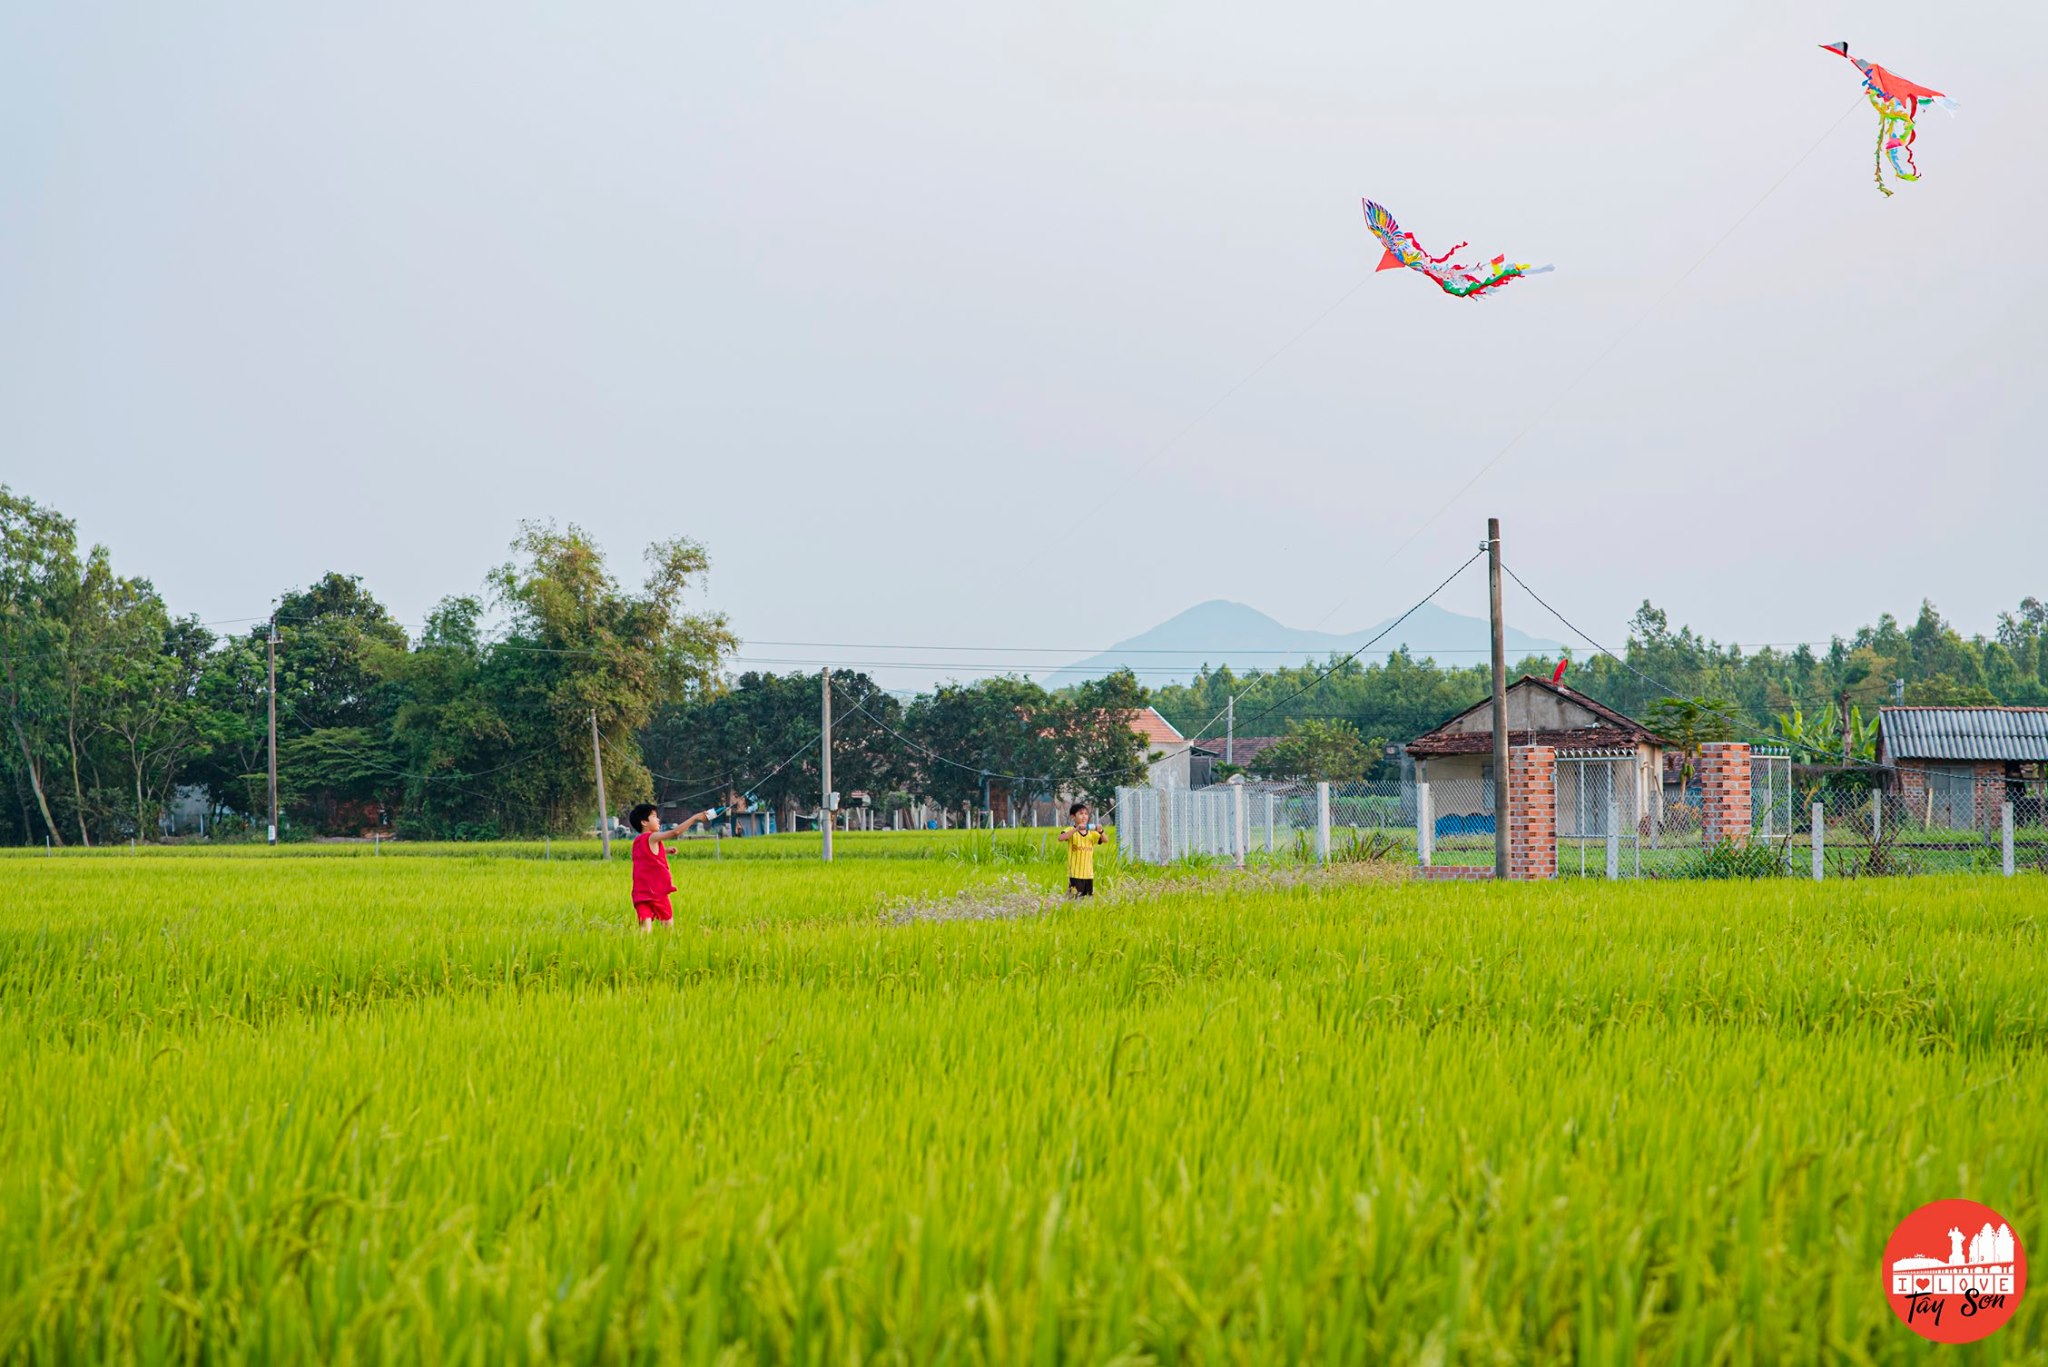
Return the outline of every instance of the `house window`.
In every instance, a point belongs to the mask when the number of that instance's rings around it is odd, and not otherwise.
[[[1489,762],[1482,765],[1482,812],[1492,814],[1495,810],[1495,772],[1493,764]]]

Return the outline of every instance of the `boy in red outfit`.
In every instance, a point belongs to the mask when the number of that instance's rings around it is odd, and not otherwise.
[[[662,842],[716,816],[717,809],[709,809],[693,815],[675,827],[665,830],[660,829],[658,809],[652,804],[641,803],[632,809],[629,822],[637,833],[632,845],[632,899],[643,931],[651,931],[655,922],[670,923],[674,919],[670,897],[675,888],[670,872],[667,851]]]

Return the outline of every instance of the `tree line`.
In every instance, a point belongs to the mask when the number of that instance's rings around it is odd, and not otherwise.
[[[582,531],[528,524],[476,593],[443,599],[416,629],[397,622],[356,577],[333,572],[278,599],[274,617],[218,633],[194,616],[174,614],[148,580],[117,573],[104,546],[80,547],[73,521],[0,485],[0,764],[11,800],[0,805],[0,842],[69,845],[155,837],[175,796],[197,794],[217,834],[260,833],[268,812],[269,639],[275,623],[279,802],[286,836],[377,831],[415,838],[482,839],[591,829],[597,814],[594,729],[613,812],[645,799],[688,808],[742,800],[777,813],[784,828],[818,806],[820,675],[728,671],[737,641],[724,615],[687,607],[710,562],[702,545],[680,538],[650,546],[640,582],[623,586]],[[1385,777],[1387,750],[1487,696],[1486,667],[1446,667],[1402,652],[1369,664],[1351,660],[1238,674],[1224,667],[1148,692],[1127,671],[1055,693],[1008,676],[898,697],[861,673],[834,674],[834,787],[885,810],[918,800],[957,810],[1082,794],[1103,805],[1118,785],[1141,780],[1148,751],[1125,719],[1149,701],[1186,734],[1213,737],[1233,696],[1239,736],[1283,736],[1258,762],[1260,773],[1294,777]],[[1571,665],[1567,684],[1684,739],[1786,739],[1822,761],[1837,735],[1863,755],[1880,703],[2048,705],[2048,606],[2029,596],[1987,636],[1963,637],[1928,603],[1909,627],[1889,615],[1822,650],[1726,647],[1680,627],[1646,602],[1634,617],[1619,658],[1599,653]],[[1529,659],[1517,671],[1546,674],[1553,661]]]
[[[117,574],[106,547],[81,548],[73,521],[0,485],[0,708],[7,728],[0,760],[12,800],[0,807],[0,841],[84,845],[158,836],[175,797],[197,795],[216,834],[260,834],[267,823],[271,632],[275,630],[278,797],[284,835],[385,833],[415,838],[480,839],[593,829],[598,814],[594,735],[614,813],[642,800],[719,806],[737,797],[781,813],[784,825],[819,802],[819,675],[729,674],[724,665],[738,643],[724,616],[685,605],[710,564],[703,546],[680,537],[649,547],[642,581],[623,586],[581,530],[528,524],[477,593],[444,598],[415,630],[397,622],[355,576],[333,573],[279,598],[274,616],[219,634],[193,615],[175,615],[148,579]],[[1146,748],[1123,720],[1146,696],[1128,673],[1053,695],[1023,679],[996,679],[900,699],[861,674],[835,674],[834,783],[842,792],[867,791],[880,805],[916,797],[953,808],[1073,793],[1099,798],[1142,775]]]

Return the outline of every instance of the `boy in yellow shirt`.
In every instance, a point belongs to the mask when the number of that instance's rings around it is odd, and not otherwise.
[[[1085,802],[1076,802],[1070,808],[1071,825],[1058,831],[1058,839],[1068,844],[1069,896],[1074,897],[1092,897],[1094,876],[1093,863],[1095,848],[1105,842],[1106,834],[1097,826],[1092,825],[1089,819],[1089,808]]]

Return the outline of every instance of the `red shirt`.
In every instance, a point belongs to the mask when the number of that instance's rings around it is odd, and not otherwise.
[[[649,833],[640,833],[632,844],[632,897],[635,902],[656,901],[666,897],[675,890],[669,867],[667,849]]]

